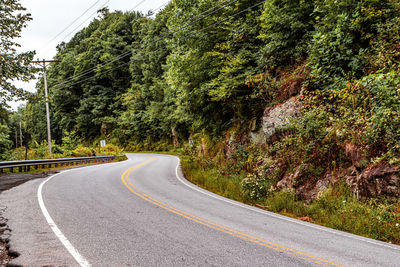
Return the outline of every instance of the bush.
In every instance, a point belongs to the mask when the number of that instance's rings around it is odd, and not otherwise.
[[[364,53],[368,51],[381,23],[386,21],[389,17],[396,16],[397,11],[391,0],[383,0],[379,1],[375,0],[354,1],[342,0],[317,1],[314,12],[317,16],[317,23],[310,49],[309,63],[312,70],[311,73],[315,86],[319,88],[323,88],[330,85],[337,84],[350,78],[357,79],[363,76],[366,72],[367,61]]]
[[[81,143],[79,139],[74,131],[71,132],[65,131],[62,138],[62,150],[64,151],[64,155],[67,156],[71,156],[73,155],[73,151],[77,148],[80,143]]]
[[[96,154],[94,150],[90,148],[82,146],[78,146],[72,153],[73,156],[76,157],[86,157],[95,156],[95,154]]]
[[[111,144],[107,144],[104,149],[106,155],[112,155],[116,156],[117,155],[121,155],[123,153],[123,149],[122,149],[115,145]]]

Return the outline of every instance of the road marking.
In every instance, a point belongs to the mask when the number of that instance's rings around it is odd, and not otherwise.
[[[211,197],[239,207],[272,217],[282,220],[294,223],[305,226],[311,228],[341,236],[352,239],[356,240],[361,241],[375,245],[388,248],[395,250],[400,250],[400,247],[396,247],[392,245],[386,244],[382,241],[376,241],[368,238],[344,233],[338,230],[331,229],[321,226],[310,223],[308,223],[282,215],[267,211],[261,210],[257,208],[232,200],[226,198],[215,194],[208,191],[195,185],[183,178],[181,178],[179,174],[180,158],[172,155],[167,155],[178,160],[178,163],[176,167],[176,176],[179,181],[188,187],[194,190]]]
[[[70,253],[80,266],[84,267],[88,267],[91,266],[87,260],[77,251],[65,236],[57,226],[51,217],[44,203],[42,195],[42,189],[44,185],[47,181],[62,173],[58,173],[48,178],[40,184],[37,192],[37,196],[40,207],[43,214],[47,221],[47,222],[57,237],[68,251]]]
[[[283,252],[290,255],[293,255],[305,260],[322,265],[342,266],[342,265],[314,256],[308,254],[303,252],[268,241],[248,234],[243,233],[215,223],[201,218],[173,207],[155,199],[145,194],[138,192],[129,179],[130,174],[135,170],[149,163],[156,158],[152,157],[150,159],[140,164],[134,166],[128,169],[121,175],[121,179],[124,185],[133,193],[139,197],[151,203],[180,216],[208,227],[231,235],[245,240]]]

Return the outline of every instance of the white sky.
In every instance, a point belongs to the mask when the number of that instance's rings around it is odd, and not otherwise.
[[[131,10],[136,6],[135,10],[145,13],[149,10],[155,9],[170,1],[168,0],[101,0],[70,27],[53,41],[48,43],[76,19],[91,6],[98,1],[96,0],[20,0],[21,4],[26,8],[28,13],[31,13],[33,20],[28,23],[27,27],[23,30],[21,38],[16,41],[21,45],[20,51],[36,51],[35,59],[51,59],[55,56],[56,50],[56,45],[64,41],[68,41],[73,37],[74,33],[87,26],[97,14],[96,11],[101,8],[104,4],[112,11],[118,10],[125,11]],[[28,83],[15,82],[16,85],[34,93],[36,81],[32,81]],[[9,104],[14,110],[24,102],[10,102]]]

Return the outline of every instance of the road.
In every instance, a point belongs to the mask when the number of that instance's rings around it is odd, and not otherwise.
[[[128,154],[128,161],[85,167],[63,172],[47,179],[35,180],[0,194],[0,203],[8,207],[6,214],[12,229],[11,247],[22,254],[11,263],[32,266],[206,266],[400,266],[400,247],[319,226],[268,212],[221,197],[195,186],[184,179],[178,167],[178,158],[166,155],[144,154]]]

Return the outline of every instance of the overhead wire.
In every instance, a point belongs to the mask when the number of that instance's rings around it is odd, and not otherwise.
[[[188,27],[201,20],[214,14],[220,10],[228,6],[229,6],[238,1],[239,0],[227,0],[203,12],[182,26],[162,36],[158,39],[149,44],[155,43],[164,39],[171,35]],[[64,81],[57,84],[53,85],[53,87],[65,84],[77,78],[79,78],[88,74],[95,71],[101,67],[103,67],[115,62],[133,53],[129,51],[122,54],[111,60],[107,61],[76,76],[71,77]],[[211,12],[208,12],[223,4],[226,4]],[[200,16],[204,14],[206,13],[208,13],[207,14],[201,17]]]
[[[263,0],[254,5],[247,8],[232,15],[230,15],[226,18],[216,22],[206,27],[199,30],[197,31],[203,31],[210,28],[220,24],[226,21],[231,18],[235,17],[243,13],[260,5],[267,1],[268,0]],[[78,84],[97,77],[97,75],[101,74],[105,74],[128,64],[130,64],[130,62],[126,62],[122,64],[108,70],[87,78],[73,83],[63,87],[61,88],[64,88]],[[167,47],[169,45],[166,45],[154,51],[148,53],[144,55],[143,56],[147,55],[151,53],[154,53],[158,51]],[[187,36],[187,37],[179,39],[180,41],[188,39],[194,37],[192,36]],[[149,46],[150,44],[149,45],[145,47],[145,48]]]
[[[102,0],[98,0],[95,2],[89,7],[80,15],[75,19],[67,26],[55,36],[46,43],[41,50],[44,50],[46,48],[56,39],[69,28],[76,22],[81,18],[90,10],[100,2]]]
[[[71,35],[80,27],[90,19],[94,15],[99,11],[97,9],[96,11],[92,13],[89,17],[75,28],[70,33],[63,37],[65,38],[61,39],[64,40]],[[143,0],[141,1],[133,7],[130,11],[132,11],[147,0]],[[108,0],[99,8],[103,8],[110,0]]]
[[[67,83],[74,79],[79,78],[88,74],[103,66],[106,66],[116,61],[121,59],[127,55],[128,55],[132,52],[129,51],[112,60],[110,60],[98,65],[95,67],[89,69],[80,74],[69,78],[64,81],[57,84],[53,85],[53,87]],[[169,1],[160,6],[155,9],[151,10],[150,11],[154,12],[163,7],[169,3]],[[148,17],[153,15],[154,14],[149,14],[143,17]]]
[[[77,26],[70,32],[61,39],[64,40],[73,34],[78,29],[90,19],[99,11],[97,10],[92,13],[91,13],[89,17]],[[103,3],[103,4],[100,8],[100,9],[106,6],[110,1],[111,0],[107,0],[107,1]]]
[[[145,16],[150,16],[154,15],[156,11],[166,6],[170,1],[168,0],[168,1],[158,7],[154,9],[149,10],[149,11],[151,14]]]
[[[147,0],[143,0],[141,1],[132,8],[129,10],[132,11],[138,7],[139,6]]]

